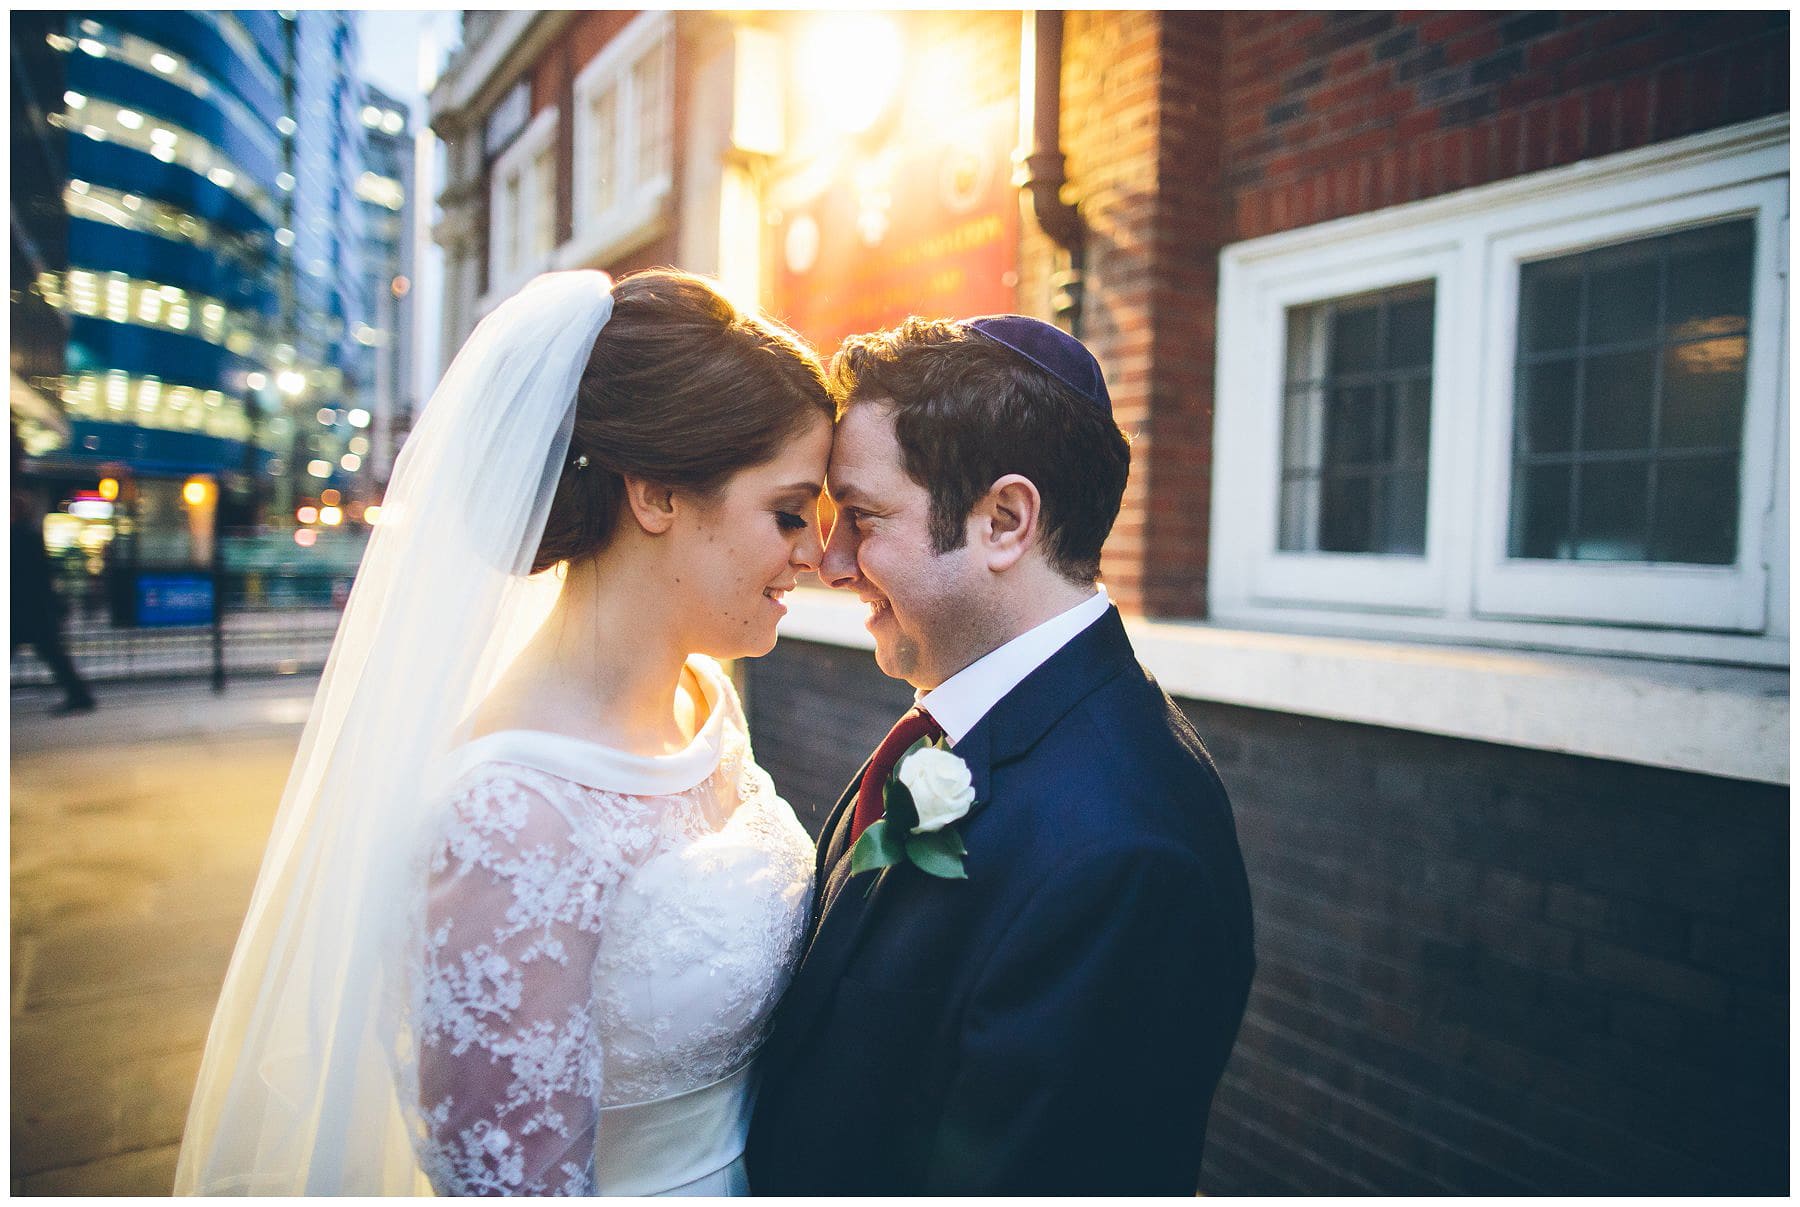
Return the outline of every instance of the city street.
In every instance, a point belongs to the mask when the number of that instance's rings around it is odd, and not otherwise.
[[[68,719],[49,716],[58,694],[47,688],[14,689],[11,701],[11,865],[12,1193],[33,1195],[169,1194],[181,1132],[212,1010],[316,681],[310,677],[235,680],[221,697],[202,684],[111,685],[100,688],[98,712]]]

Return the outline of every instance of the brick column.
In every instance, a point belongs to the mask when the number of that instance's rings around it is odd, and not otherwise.
[[[1102,565],[1107,586],[1129,613],[1197,617],[1204,614],[1217,258],[1224,230],[1220,209],[1222,17],[1205,13],[1106,12],[1069,14],[1065,24],[1064,141],[1071,183],[1088,229],[1083,337],[1104,366],[1118,419],[1134,440],[1131,480]]]

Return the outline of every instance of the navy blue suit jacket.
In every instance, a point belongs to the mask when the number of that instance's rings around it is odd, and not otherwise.
[[[760,1085],[746,1158],[754,1194],[1194,1194],[1211,1099],[1242,1018],[1253,966],[1249,894],[1226,793],[1195,731],[1136,660],[1116,610],[1110,610],[1021,682],[953,748],[971,769],[978,802],[962,823],[967,881],[934,879],[908,864],[848,878],[846,850],[854,780],[821,835],[814,934],[760,1057]]]

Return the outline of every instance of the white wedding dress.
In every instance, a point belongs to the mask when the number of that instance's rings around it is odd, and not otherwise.
[[[414,1066],[400,1077],[421,1168],[439,1194],[745,1194],[742,1157],[753,1095],[752,1058],[796,963],[809,919],[813,844],[751,755],[737,693],[716,663],[697,656],[688,662],[704,689],[708,717],[686,749],[665,757],[636,757],[571,737],[535,731],[497,731],[453,750],[443,772],[444,820],[431,845],[428,890],[408,978]]]

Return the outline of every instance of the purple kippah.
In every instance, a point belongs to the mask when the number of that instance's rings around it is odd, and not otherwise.
[[[965,325],[987,338],[1014,351],[1065,384],[1106,413],[1111,414],[1110,397],[1098,362],[1083,344],[1072,336],[1041,320],[1017,315],[988,315],[962,321]]]

